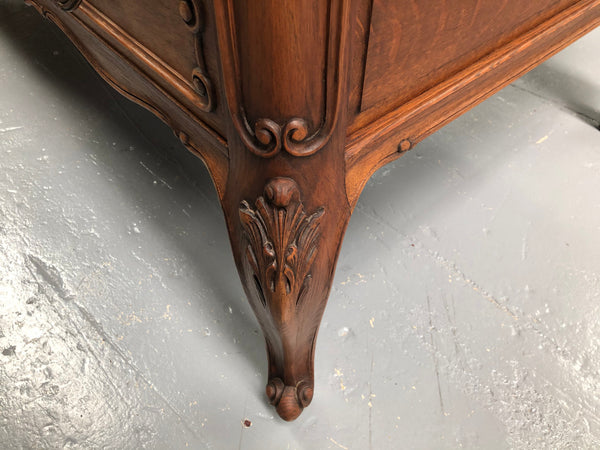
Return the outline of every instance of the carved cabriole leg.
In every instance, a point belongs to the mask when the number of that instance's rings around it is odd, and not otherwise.
[[[268,356],[268,380],[266,391],[269,400],[283,419],[294,420],[312,400],[314,387],[313,366],[316,337],[329,292],[341,241],[350,215],[350,208],[345,196],[341,149],[328,148],[306,160],[283,155],[266,161],[246,152],[237,153],[230,174],[224,205],[235,260],[246,293],[265,336]]]
[[[314,387],[313,365],[316,336],[327,299],[341,242],[351,211],[346,194],[344,149],[346,130],[347,92],[351,2],[347,0],[260,0],[249,2],[234,0],[214,0],[214,7],[221,65],[223,94],[229,116],[227,135],[229,162],[227,181],[222,201],[235,260],[244,288],[265,336],[268,355],[268,371],[267,396],[284,420],[294,420],[311,401]]]

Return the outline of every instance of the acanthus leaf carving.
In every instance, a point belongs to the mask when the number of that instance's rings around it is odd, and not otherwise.
[[[308,289],[311,278],[310,271],[316,256],[320,222],[325,210],[321,208],[309,215],[305,212],[298,187],[295,181],[289,178],[280,177],[272,179],[266,185],[263,196],[258,197],[254,209],[246,200],[241,203],[239,213],[247,241],[246,259],[255,281],[262,304],[268,308],[280,324],[284,324],[288,317],[288,313],[298,307]]]

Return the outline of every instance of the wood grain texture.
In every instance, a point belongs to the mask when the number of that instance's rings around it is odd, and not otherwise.
[[[75,16],[85,22],[90,30],[115,44],[125,60],[129,60],[134,67],[138,67],[145,73],[153,77],[154,82],[162,85],[165,90],[177,95],[184,100],[193,114],[222,136],[226,135],[224,125],[226,113],[219,103],[220,92],[214,81],[219,79],[212,2],[203,0],[184,0],[191,17],[186,21],[182,14],[186,14],[181,1],[155,2],[149,8],[146,2],[103,0],[83,1],[83,7],[76,11]],[[154,76],[153,71],[159,72]]]
[[[247,149],[256,155],[269,159],[283,150],[294,156],[311,156],[326,145],[339,121],[342,107],[345,107],[347,40],[350,24],[350,2],[346,0],[333,0],[326,2],[315,0],[294,1],[259,0],[251,3],[239,0],[216,0],[215,5],[224,87],[233,124]]]
[[[396,107],[438,83],[552,16],[576,2],[576,0],[542,0],[518,2],[518,8],[513,0],[462,0],[421,1],[411,0],[374,0],[361,106],[362,112],[378,106]]]
[[[312,296],[312,267],[318,254],[319,226],[326,209],[321,208],[311,213],[305,212],[298,186],[291,178],[278,177],[269,180],[264,190],[264,194],[257,199],[255,207],[242,200],[239,212],[247,244],[244,264],[246,273],[252,276],[256,295],[264,309],[257,314],[270,322],[266,327],[277,330],[279,337],[266,339],[272,374],[266,389],[270,402],[276,406],[280,416],[287,420],[295,419],[310,402],[313,395],[313,380],[307,379],[302,380],[290,379],[291,365],[286,354],[293,353],[298,359],[297,346],[298,330],[293,327],[306,301]],[[310,336],[311,341],[305,349],[314,352],[314,336]],[[255,304],[255,311],[262,306]],[[284,379],[279,377],[284,373]]]
[[[204,160],[214,181],[223,208],[235,262],[247,296],[265,336],[268,356],[267,397],[284,420],[294,420],[311,401],[314,394],[314,353],[320,321],[326,305],[344,232],[353,208],[368,178],[377,168],[410,150],[422,139],[600,24],[600,0],[533,0],[529,2],[478,0],[415,1],[411,0],[185,0],[136,2],[121,0],[32,0],[33,4],[64,31],[94,67],[116,89],[147,108],[169,124],[185,146]]]
[[[365,183],[375,170],[400,156],[430,134],[487,98],[600,24],[600,0],[583,0],[564,10],[505,44],[394,110],[357,129],[348,136],[346,147],[348,194],[351,204],[355,204]],[[348,131],[354,130],[354,124]]]
[[[208,168],[218,193],[222,195],[226,181],[228,163],[226,142],[221,135],[200,119],[198,111],[195,107],[196,95],[190,85],[176,82],[169,86],[167,81],[173,77],[179,80],[160,59],[154,59],[153,55],[126,33],[119,31],[111,21],[93,7],[85,2],[74,12],[67,14],[51,1],[31,0],[26,3],[33,5],[44,16],[56,24],[70,39],[94,68],[108,83],[125,96],[148,109],[169,125],[187,148],[202,159]],[[180,87],[184,92],[177,91]]]
[[[345,193],[345,175],[344,142],[347,119],[346,115],[348,50],[346,36],[352,4],[345,0],[267,3],[272,9],[250,8],[231,0],[215,1],[222,66],[221,71],[232,121],[228,138],[230,161],[228,181],[223,205],[235,261],[246,293],[265,336],[269,361],[266,394],[284,420],[294,420],[312,400],[314,389],[314,352],[319,325],[327,300],[343,235],[351,212]],[[253,73],[248,83],[240,81],[249,70]],[[248,95],[247,90],[256,90],[263,95]],[[257,27],[239,21],[262,24]],[[275,73],[261,77],[265,71]]]

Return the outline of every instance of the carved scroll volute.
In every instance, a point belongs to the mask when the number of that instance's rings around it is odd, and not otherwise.
[[[312,400],[313,392],[312,369],[308,373],[296,368],[294,358],[304,356],[312,368],[312,353],[314,340],[308,347],[298,338],[301,326],[300,313],[303,306],[303,301],[311,292],[311,270],[318,251],[319,227],[325,211],[321,208],[310,214],[305,211],[297,184],[290,178],[274,178],[266,185],[263,195],[258,198],[253,208],[246,200],[241,203],[239,213],[246,242],[245,260],[244,265],[247,278],[254,281],[255,298],[254,308],[265,332],[270,361],[270,379],[266,389],[270,402],[275,405],[280,416],[286,420],[294,420]],[[272,360],[274,352],[278,354],[277,361]]]
[[[81,3],[82,0],[55,0],[55,3],[62,9],[66,11],[72,11],[76,9]]]
[[[195,35],[195,55],[197,67],[194,68],[191,75],[194,88],[198,96],[198,105],[200,109],[206,112],[212,111],[214,107],[213,99],[214,97],[212,85],[206,71],[206,64],[203,47],[204,43],[203,37],[204,25],[204,11],[200,0],[180,0],[179,5],[179,12],[180,16],[189,29]]]
[[[283,151],[295,156],[310,156],[327,144],[338,121],[343,102],[349,21],[349,0],[257,0],[250,2],[243,0],[215,0],[215,4],[223,79],[228,106],[235,129],[247,149],[258,156],[269,158]]]

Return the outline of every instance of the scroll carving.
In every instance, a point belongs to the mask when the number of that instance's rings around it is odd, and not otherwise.
[[[255,155],[265,158],[271,158],[283,151],[297,157],[304,157],[316,153],[327,144],[338,121],[342,107],[347,55],[346,48],[350,26],[349,11],[349,0],[328,0],[329,6],[327,10],[329,24],[325,36],[326,53],[323,102],[323,115],[314,127],[309,126],[310,120],[297,113],[280,111],[280,117],[291,117],[284,120],[264,116],[255,120],[250,120],[244,102],[244,93],[240,82],[244,72],[268,69],[257,64],[246,63],[243,69],[238,47],[238,28],[236,24],[236,2],[232,0],[219,0],[215,2],[216,13],[226,19],[217,22],[221,58],[224,76],[224,85],[227,96],[227,100],[235,128],[246,148]],[[315,63],[302,55],[286,54],[283,48],[273,58],[287,60],[301,71]],[[278,89],[289,90],[297,89],[292,80],[282,80]],[[297,2],[297,9],[315,8],[309,2]],[[243,40],[254,40],[269,39],[268,35],[251,37],[241,36]],[[290,20],[291,14],[279,20]],[[311,98],[316,104],[320,100]],[[275,16],[279,11],[271,11]]]
[[[211,112],[214,106],[213,101],[213,92],[211,83],[206,71],[206,64],[204,56],[202,34],[204,30],[204,10],[199,0],[180,0],[179,5],[179,13],[182,19],[189,29],[195,36],[195,55],[197,67],[193,69],[192,76],[192,82],[199,99],[198,107],[205,112]]]
[[[262,304],[275,314],[282,324],[291,318],[289,312],[293,311],[302,301],[311,279],[310,270],[316,256],[320,221],[324,213],[323,207],[309,215],[305,212],[297,184],[291,178],[274,178],[266,185],[263,196],[259,197],[253,209],[245,200],[241,203],[239,213],[247,241],[246,258],[251,269]]]
[[[76,9],[81,3],[82,0],[55,0],[55,3],[62,9],[66,11],[72,11]]]
[[[298,118],[294,118],[286,123],[282,126],[270,119],[261,119],[256,122],[253,130],[248,129],[249,134],[253,139],[246,136],[242,136],[248,149],[255,154],[262,157],[267,158],[274,156],[283,149],[294,156],[308,156],[314,153],[320,149],[319,142],[317,141],[310,143],[311,137],[308,137],[309,130],[305,120]],[[248,127],[247,120],[244,126]]]

